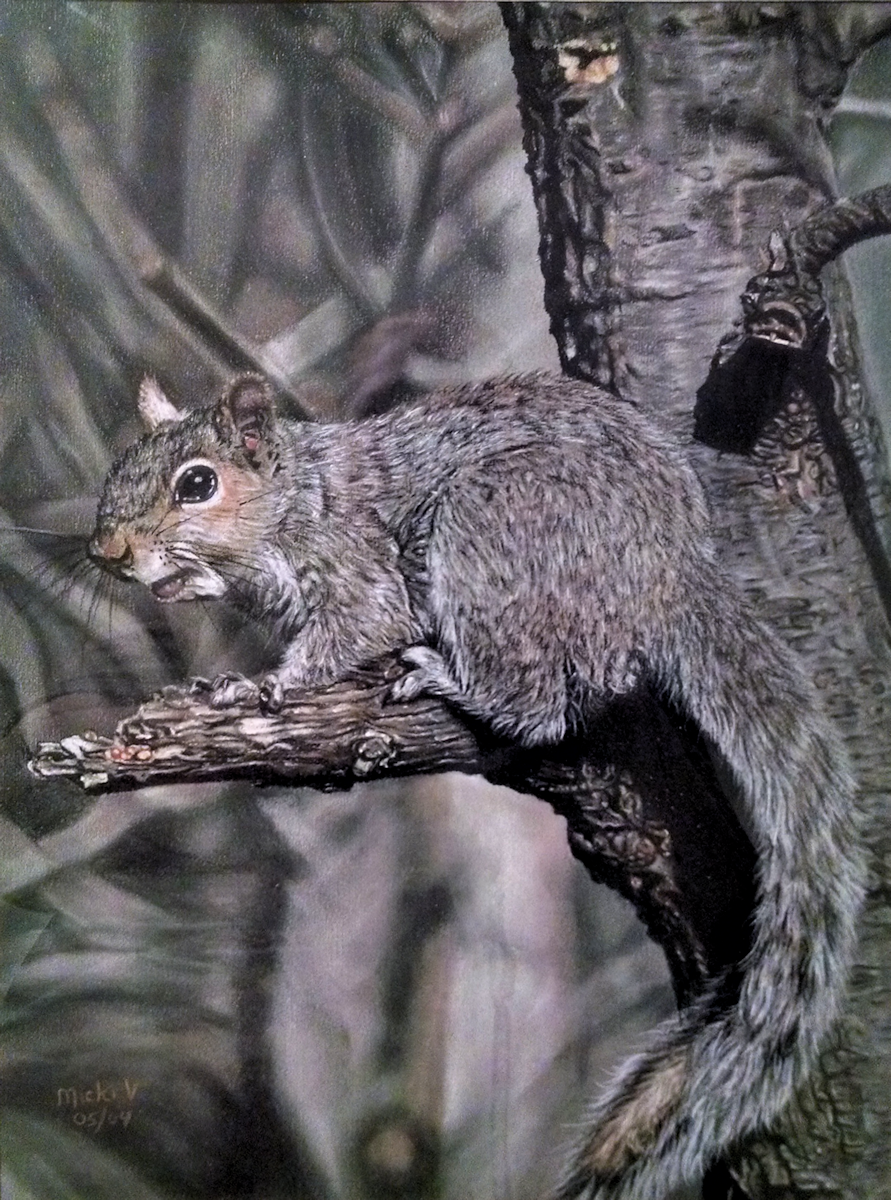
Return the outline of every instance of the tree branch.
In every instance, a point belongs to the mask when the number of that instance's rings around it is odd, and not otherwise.
[[[704,751],[698,758],[677,752],[677,716],[647,690],[613,703],[583,743],[570,742],[544,750],[523,749],[463,723],[452,710],[431,698],[398,704],[388,702],[389,689],[402,667],[392,658],[341,683],[310,693],[293,693],[280,713],[263,712],[251,705],[211,708],[207,681],[164,689],[119,723],[113,738],[90,732],[39,745],[28,767],[41,779],[68,778],[94,795],[152,786],[243,779],[259,784],[280,784],[338,790],[375,778],[456,771],[481,774],[491,781],[544,799],[566,818],[571,848],[594,879],[610,884],[632,902],[651,934],[666,950],[678,996],[683,1001],[700,989],[705,978],[741,959],[748,947],[746,917],[752,902],[753,854],[713,777]],[[721,845],[733,865],[731,885],[703,870],[691,831],[698,823],[710,828],[710,845]]]
[[[399,672],[391,666],[380,674],[363,674],[315,693],[294,693],[279,713],[263,712],[250,703],[211,708],[208,681],[196,680],[186,687],[166,687],[119,724],[112,739],[91,732],[40,745],[28,766],[38,778],[69,778],[94,795],[159,785],[246,779],[258,784],[297,784],[333,790],[388,775],[457,771],[484,772],[489,762],[470,732],[439,702],[422,699],[409,704],[388,704],[386,699],[391,680]]]

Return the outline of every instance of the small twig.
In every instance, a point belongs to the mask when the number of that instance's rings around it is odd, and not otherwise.
[[[833,116],[857,116],[881,120],[891,120],[891,105],[886,101],[861,98],[851,96],[843,98],[835,108]]]
[[[884,185],[854,197],[843,199],[817,212],[800,224],[792,234],[789,241],[798,269],[805,276],[816,276],[825,266],[851,247],[865,240],[891,233],[891,185]]]
[[[768,241],[768,268],[751,278],[741,296],[742,315],[736,325],[719,343],[708,378],[697,396],[695,437],[719,449],[747,452],[776,408],[776,396],[762,398],[760,410],[754,411],[733,399],[739,387],[730,380],[734,358],[752,355],[752,347],[774,350],[784,368],[793,364],[798,353],[825,361],[828,327],[825,302],[819,275],[823,268],[858,242],[891,233],[891,185],[885,185],[856,197],[843,199],[814,213],[787,236],[774,232]],[[779,382],[784,372],[773,372]],[[722,445],[722,435],[731,440]],[[716,406],[721,402],[720,420]],[[730,414],[729,407],[740,409]]]

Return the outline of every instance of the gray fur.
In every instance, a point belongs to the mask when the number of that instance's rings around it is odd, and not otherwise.
[[[584,725],[605,702],[644,679],[655,683],[695,720],[729,765],[741,789],[761,867],[755,933],[737,1006],[727,1011],[707,997],[657,1031],[650,1049],[627,1063],[592,1113],[591,1129],[558,1193],[565,1200],[653,1200],[699,1175],[730,1143],[771,1122],[812,1067],[822,1039],[835,1018],[852,949],[863,877],[855,827],[855,787],[841,746],[795,656],[761,623],[714,561],[701,487],[683,453],[634,407],[590,387],[533,375],[443,392],[382,416],[333,426],[276,421],[260,380],[237,380],[218,404],[161,424],[112,468],[100,508],[92,553],[110,569],[150,585],[166,600],[221,593],[273,627],[284,648],[281,666],[261,686],[266,703],[276,706],[287,688],[322,686],[385,652],[402,649],[409,672],[393,689],[396,699],[431,692],[527,746],[552,744]],[[169,495],[178,466],[193,457],[222,465],[232,480],[224,499],[202,513],[172,504]],[[216,703],[257,695],[257,685],[229,676],[218,681]]]

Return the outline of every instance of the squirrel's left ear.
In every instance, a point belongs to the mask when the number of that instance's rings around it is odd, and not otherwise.
[[[164,422],[180,422],[184,414],[171,403],[162,390],[156,379],[152,376],[145,376],[140,385],[137,406],[140,417],[147,430],[152,431]]]
[[[228,385],[219,402],[217,410],[219,428],[221,433],[236,440],[252,460],[258,460],[274,429],[275,419],[273,394],[266,380],[257,375],[250,374],[237,377]]]

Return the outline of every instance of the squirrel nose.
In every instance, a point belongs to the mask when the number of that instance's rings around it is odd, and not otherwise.
[[[125,536],[120,531],[108,534],[96,534],[90,541],[88,547],[89,556],[101,565],[117,572],[129,569],[133,564],[133,550]]]

